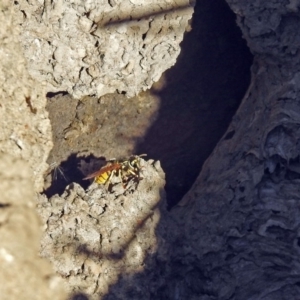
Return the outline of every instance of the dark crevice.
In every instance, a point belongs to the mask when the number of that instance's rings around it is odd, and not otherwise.
[[[64,91],[61,91],[57,92],[48,92],[46,95],[47,98],[52,98],[58,95],[64,96],[68,94],[68,92]]]
[[[60,163],[60,165],[50,166],[51,170],[50,169],[47,175],[51,177],[49,181],[51,182],[50,186],[44,191],[45,195],[49,198],[56,194],[61,195],[64,191],[66,187],[70,184],[74,182],[80,184],[85,190],[90,185],[90,181],[86,180],[83,180],[84,176],[78,167],[80,165],[80,161],[83,159],[88,162],[90,159],[94,159],[96,157],[90,156],[85,158],[81,157],[77,157],[77,154],[71,154],[67,160]]]
[[[250,83],[250,69],[253,58],[239,29],[236,24],[235,15],[230,9],[225,1],[221,0],[212,1],[208,0],[197,1],[191,26],[193,30],[186,34],[181,46],[181,52],[177,60],[176,65],[165,73],[166,85],[161,91],[153,91],[162,99],[158,118],[147,133],[142,143],[137,146],[136,153],[147,153],[149,157],[160,160],[163,168],[166,173],[166,189],[169,207],[173,206],[181,200],[185,193],[189,190],[199,174],[203,164],[227,129]],[[231,139],[236,131],[230,131],[224,139]]]

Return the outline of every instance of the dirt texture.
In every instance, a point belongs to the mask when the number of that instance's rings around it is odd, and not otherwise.
[[[17,10],[23,19],[21,24],[22,32],[21,39],[25,55],[29,63],[29,72],[38,82],[47,82],[47,92],[68,91],[73,97],[78,99],[88,95],[100,96],[117,91],[125,93],[130,97],[150,88],[160,77],[164,71],[174,65],[180,50],[180,43],[187,28],[193,12],[193,6],[188,0],[166,1],[115,0],[109,1],[100,0],[94,1],[31,1],[22,0],[14,2]]]
[[[155,229],[160,219],[160,215],[167,210],[164,189],[164,174],[158,162],[141,160],[142,178],[140,182],[129,182],[125,188],[118,178],[113,177],[110,186],[105,186],[94,183],[85,191],[79,184],[70,185],[61,196],[55,195],[48,200],[46,196],[41,196],[39,207],[39,211],[43,218],[44,223],[47,224],[46,233],[41,243],[42,247],[42,256],[49,258],[59,274],[66,278],[71,292],[76,293],[80,291],[91,296],[91,299],[99,299],[108,293],[111,285],[121,277],[128,278],[138,273],[143,272],[146,266],[145,261],[146,257],[154,254],[157,250],[157,241]],[[142,288],[139,293],[142,298],[146,296]],[[165,254],[164,260],[168,259]]]
[[[15,157],[24,159],[31,168],[33,176],[35,191],[42,191],[44,183],[43,177],[44,173],[48,168],[46,161],[52,146],[50,122],[48,118],[48,114],[45,108],[46,103],[45,90],[43,86],[36,83],[36,81],[29,76],[27,70],[27,63],[22,54],[19,42],[19,29],[17,25],[19,21],[10,10],[14,9],[9,5],[10,1],[7,5],[3,4],[2,12],[3,24],[0,29],[1,41],[1,58],[0,79],[1,83],[0,106],[0,148],[2,153],[9,153]]]
[[[49,262],[39,256],[40,246],[40,242],[42,235],[41,221],[36,210],[36,206],[35,195],[32,178],[32,172],[27,163],[10,155],[1,153],[0,156],[0,191],[1,195],[0,206],[0,235],[1,239],[0,256],[1,269],[0,276],[0,291],[1,299],[10,299],[14,300],[21,299],[66,299],[66,293],[61,278],[55,274],[52,267]]]
[[[22,54],[18,39],[19,32],[11,1],[1,1],[0,6],[0,49],[1,57],[0,80],[1,84],[0,103],[0,227],[0,263],[1,267],[0,278],[0,299],[67,299],[61,279],[54,272],[50,264],[39,256],[40,242],[42,230],[42,224],[36,210],[36,192],[41,191],[43,184],[43,174],[47,167],[46,160],[52,145],[51,138],[50,123],[45,107],[46,100],[44,88],[31,79],[26,70],[26,62]]]

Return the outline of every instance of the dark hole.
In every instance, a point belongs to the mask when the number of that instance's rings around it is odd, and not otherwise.
[[[59,166],[55,166],[52,170],[47,176],[51,176],[51,184],[44,192],[48,198],[52,197],[53,195],[57,194],[61,195],[65,190],[66,186],[74,182],[80,184],[85,190],[90,184],[90,180],[83,180],[84,176],[81,172],[78,167],[81,159],[88,161],[92,158],[94,158],[92,155],[86,158],[78,158],[75,154],[71,154],[66,161],[62,162]]]
[[[289,170],[287,170],[285,175],[285,179],[289,180],[293,180],[300,179],[300,174],[296,172]]]
[[[233,131],[228,132],[224,138],[224,140],[228,140],[232,138],[234,136],[235,132],[235,130],[231,130]]]
[[[89,300],[88,296],[83,293],[77,293],[73,295],[68,299],[71,300]]]
[[[239,186],[239,190],[243,193],[245,191],[245,187],[241,186],[240,188]]]
[[[21,10],[22,14],[23,14],[24,18],[27,18],[27,16],[24,10]]]
[[[243,97],[250,82],[250,69],[253,58],[239,29],[236,24],[236,17],[224,0],[204,0],[197,1],[191,26],[192,30],[186,34],[181,45],[181,52],[175,65],[165,73],[166,85],[161,91],[153,91],[162,99],[158,118],[147,133],[143,141],[137,146],[136,153],[147,153],[149,157],[160,160],[163,168],[166,173],[166,189],[169,208],[179,202],[195,181],[201,170],[203,164],[226,131]],[[226,137],[228,139],[234,135],[234,131],[230,131]]]
[[[300,162],[300,156],[298,155],[297,157],[289,159],[289,165],[294,164],[299,164]]]
[[[300,172],[299,174],[298,169],[300,165],[300,156],[298,155],[297,157],[289,159],[288,163],[287,164],[287,169],[285,178],[289,180],[300,179]],[[293,169],[294,167],[294,171]]]
[[[237,200],[241,203],[243,203],[244,202],[246,198],[245,197],[241,197]]]
[[[278,162],[276,165],[274,172],[275,175],[279,175],[280,172],[282,168],[282,165]]]
[[[64,91],[60,91],[58,92],[48,92],[46,95],[47,98],[52,98],[58,95],[60,95],[64,96],[68,94],[68,92]]]
[[[267,228],[266,233],[271,236],[272,236],[277,240],[284,241],[282,242],[287,242],[293,239],[293,234],[292,230],[289,230],[281,227],[279,226],[273,225],[268,227]]]

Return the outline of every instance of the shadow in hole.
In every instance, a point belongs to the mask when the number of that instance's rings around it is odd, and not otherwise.
[[[71,154],[67,160],[62,162],[59,166],[54,166],[47,176],[51,176],[51,185],[44,191],[45,195],[49,198],[56,194],[61,195],[64,191],[67,186],[72,183],[75,182],[81,185],[85,190],[91,184],[91,180],[84,180],[85,175],[80,171],[79,166],[81,161],[83,160],[88,163],[93,159],[93,165],[95,165],[95,162],[99,162],[99,168],[104,164],[105,160],[104,158],[96,158],[93,154],[86,157],[77,157],[77,154]],[[96,167],[92,172],[97,170]]]
[[[89,300],[89,298],[86,294],[82,293],[77,293],[73,295],[68,299],[71,300]]]
[[[169,207],[173,206],[181,200],[184,195],[191,187],[198,175],[203,164],[225,132],[242,99],[250,82],[250,69],[253,58],[242,37],[241,32],[235,22],[235,16],[224,0],[203,0],[197,1],[192,23],[192,31],[186,34],[181,46],[181,53],[178,58],[176,65],[165,73],[166,86],[158,91],[151,90],[161,98],[161,105],[158,118],[147,133],[142,143],[137,146],[136,153],[147,153],[149,157],[160,160],[166,175],[166,189]]]
[[[57,92],[48,92],[46,95],[47,98],[52,98],[58,95],[64,96],[68,94],[68,92],[64,91],[61,91]]]

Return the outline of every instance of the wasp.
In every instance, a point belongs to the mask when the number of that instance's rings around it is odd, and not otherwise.
[[[142,178],[140,176],[141,165],[140,164],[140,157],[147,155],[143,154],[141,155],[131,155],[128,159],[116,160],[115,159],[107,161],[107,164],[105,165],[97,171],[91,174],[84,178],[84,180],[94,178],[94,182],[105,185],[110,184],[112,179],[114,176],[118,177],[123,184],[124,188],[126,188],[129,182],[133,180],[138,183]]]
[[[94,178],[94,182],[98,183],[99,184],[104,184],[108,183],[115,174],[120,175],[118,174],[121,168],[121,163],[117,161],[111,160],[109,161],[108,161],[106,165],[101,168],[97,171],[91,174],[84,178],[84,180]]]

